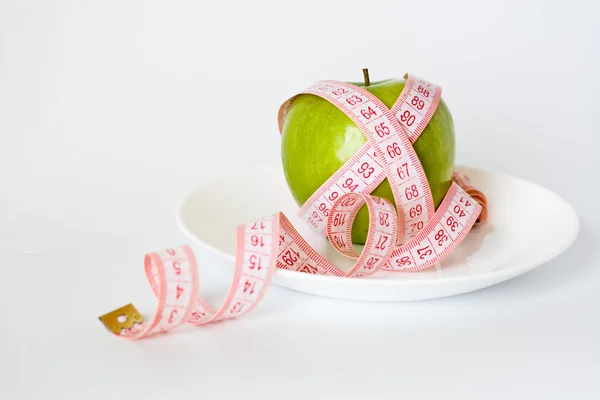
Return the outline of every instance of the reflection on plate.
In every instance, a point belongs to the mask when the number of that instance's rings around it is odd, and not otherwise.
[[[486,223],[474,227],[461,244],[450,256],[426,270],[406,273],[381,272],[363,279],[314,275],[278,269],[272,283],[302,292],[334,298],[374,301],[399,301],[429,299],[465,293],[487,287],[525,273],[555,257],[568,248],[577,236],[579,224],[575,211],[560,197],[544,188],[518,178],[473,168],[457,167],[459,171],[466,173],[477,187],[484,192],[488,200],[489,217]],[[317,251],[341,269],[348,270],[352,265],[352,261],[337,253],[324,238],[316,235],[295,215],[298,208],[290,194],[280,165],[267,166],[254,166],[216,180],[193,191],[178,209],[177,220],[181,229],[194,243],[231,261],[232,269],[235,255],[235,230],[239,224],[280,211],[286,215],[299,232]],[[358,252],[362,246],[356,246]]]

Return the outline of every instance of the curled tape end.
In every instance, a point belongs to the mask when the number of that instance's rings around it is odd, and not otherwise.
[[[120,334],[123,329],[128,329],[132,328],[134,324],[139,324],[143,323],[143,317],[135,307],[131,303],[112,311],[99,317],[99,319],[105,326],[108,330],[118,335]]]
[[[475,187],[472,183],[470,179],[466,174],[456,171],[453,172],[452,180],[456,183],[481,206],[481,210],[479,215],[476,221],[476,224],[481,224],[487,221],[488,213],[488,202],[487,198],[484,193]]]

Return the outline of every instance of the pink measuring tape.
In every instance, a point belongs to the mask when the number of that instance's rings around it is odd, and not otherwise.
[[[450,187],[440,206],[435,210],[427,178],[412,145],[423,131],[434,113],[441,97],[441,87],[407,73],[405,87],[390,111],[377,97],[364,89],[347,83],[327,80],[318,82],[301,92],[322,97],[345,113],[361,130],[368,140],[356,153],[311,196],[299,210],[299,214],[315,232],[326,236],[337,251],[356,261],[349,273],[340,270],[314,250],[302,237],[281,212],[238,226],[236,263],[232,285],[222,306],[217,311],[200,297],[196,258],[188,245],[145,255],[145,274],[159,303],[151,321],[145,322],[140,313],[130,304],[99,317],[107,328],[119,337],[137,339],[157,333],[165,332],[185,323],[200,325],[241,316],[257,306],[265,294],[276,268],[308,273],[353,278],[367,277],[381,270],[405,272],[425,269],[445,258],[458,246],[476,222],[487,219],[486,198],[463,174],[455,173]],[[363,251],[359,255],[352,246],[351,231],[355,216],[364,204],[368,210],[370,225]],[[369,194],[387,177],[392,188],[395,203]],[[295,96],[283,104],[279,112],[280,131],[287,111]]]

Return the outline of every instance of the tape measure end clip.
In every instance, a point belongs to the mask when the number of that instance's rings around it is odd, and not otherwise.
[[[123,329],[128,329],[132,328],[134,324],[139,324],[143,323],[143,318],[141,314],[130,302],[129,304],[105,314],[99,317],[99,319],[105,326],[108,330],[118,335],[120,334]]]

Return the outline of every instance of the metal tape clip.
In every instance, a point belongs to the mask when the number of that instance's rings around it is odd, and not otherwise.
[[[99,318],[106,327],[108,329],[114,333],[119,335],[123,329],[131,329],[135,323],[139,324],[143,323],[143,317],[135,307],[130,303],[120,308],[99,317]]]

